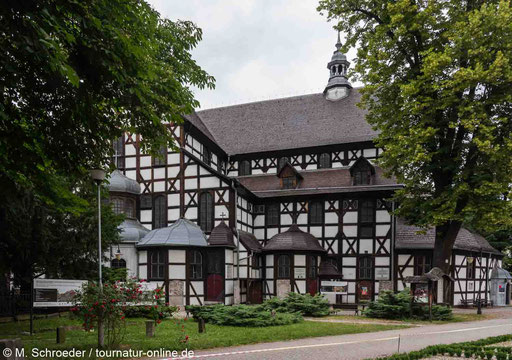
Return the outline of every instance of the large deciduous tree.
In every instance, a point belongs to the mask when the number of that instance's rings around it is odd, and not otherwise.
[[[478,228],[494,228],[511,224],[511,203],[502,199],[509,197],[512,180],[512,12],[510,1],[456,0],[321,0],[318,10],[330,19],[338,22],[336,27],[348,35],[344,49],[353,46],[358,48],[355,70],[356,77],[364,83],[362,104],[368,111],[367,119],[380,133],[376,140],[377,145],[385,148],[380,163],[406,187],[395,195],[401,206],[397,212],[419,226],[425,227],[436,226],[434,265],[447,271],[452,248],[457,234],[463,223],[472,223]]]
[[[214,79],[198,66],[191,56],[191,51],[201,39],[201,30],[189,21],[172,21],[163,18],[143,0],[5,0],[0,3],[0,249],[2,253],[2,271],[15,270],[21,279],[42,271],[59,274],[73,270],[66,261],[90,263],[95,250],[95,236],[87,236],[92,226],[94,209],[91,199],[80,192],[87,180],[87,169],[107,164],[113,141],[125,132],[140,134],[144,140],[141,149],[156,153],[162,145],[175,146],[166,126],[168,122],[180,123],[182,114],[190,112],[198,104],[193,95],[192,87],[213,87]]]

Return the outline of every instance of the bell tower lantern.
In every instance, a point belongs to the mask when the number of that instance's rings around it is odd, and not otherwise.
[[[339,31],[336,45],[336,49],[333,54],[331,60],[327,65],[330,72],[330,75],[328,83],[324,91],[324,95],[327,100],[336,101],[341,99],[349,95],[349,92],[352,87],[347,76],[347,71],[350,65],[345,54],[342,54],[340,50],[342,46]]]

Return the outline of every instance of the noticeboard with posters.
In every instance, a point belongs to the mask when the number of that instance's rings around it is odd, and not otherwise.
[[[83,284],[88,282],[85,280],[75,280],[53,279],[34,279],[33,290],[34,291],[33,306],[36,307],[64,307],[73,306],[73,298],[78,290],[82,288]]]

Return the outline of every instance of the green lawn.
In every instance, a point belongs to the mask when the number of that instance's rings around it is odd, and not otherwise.
[[[318,323],[306,321],[297,324],[260,328],[256,328],[221,326],[206,324],[206,333],[199,334],[197,323],[190,320],[183,322],[178,322],[174,320],[166,320],[157,326],[154,338],[145,338],[145,319],[128,319],[126,323],[126,334],[122,342],[121,348],[127,348],[145,350],[163,348],[173,350],[180,350],[186,348],[195,350],[209,348],[230,346],[255,343],[297,339],[301,338],[371,332],[401,328],[407,327],[403,325],[395,325],[327,323]],[[71,348],[88,349],[96,346],[97,336],[96,332],[86,332],[82,330],[67,331],[65,344],[56,345],[56,327],[70,325],[80,325],[78,321],[67,318],[53,318],[35,320],[35,335],[31,336],[24,334],[29,328],[29,321],[0,324],[0,338],[9,338],[20,337],[26,349],[36,348],[67,349]],[[179,342],[185,334],[189,336],[188,343]],[[185,327],[185,332],[181,332],[183,323]]]
[[[391,320],[375,318],[371,318],[363,316],[341,315],[334,315],[326,317],[325,319],[339,320],[350,321],[354,321],[359,323],[370,322],[387,322],[391,324],[401,323],[420,324],[441,324],[458,322],[462,322],[484,320],[492,319],[494,315],[490,314],[486,314],[478,315],[475,313],[471,313],[467,314],[465,313],[463,314],[454,314],[452,320],[435,320],[431,322],[427,320],[406,319],[402,320]]]

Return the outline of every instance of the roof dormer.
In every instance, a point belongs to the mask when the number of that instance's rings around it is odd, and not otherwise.
[[[287,161],[280,169],[276,175],[281,179],[281,189],[294,189],[298,187],[303,178],[301,174]]]
[[[359,157],[350,168],[350,172],[352,179],[352,184],[356,186],[373,185],[373,180],[375,173],[375,168],[369,161],[369,160],[364,157]]]

